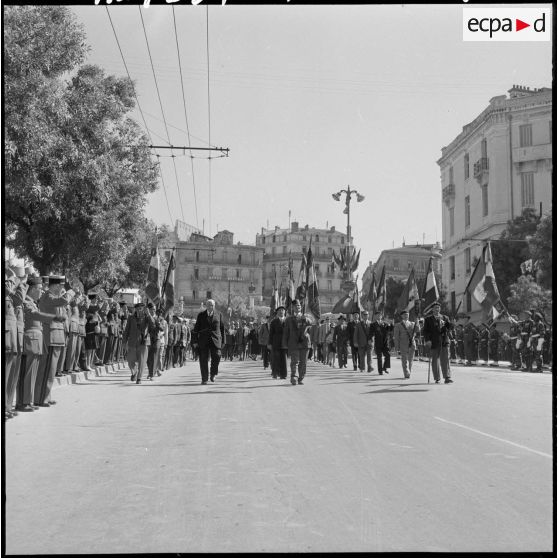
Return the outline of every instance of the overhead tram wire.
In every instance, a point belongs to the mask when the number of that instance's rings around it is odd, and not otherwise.
[[[188,117],[185,97],[184,84],[181,61],[179,45],[176,24],[175,11],[174,4],[172,7],[173,20],[179,68],[180,74],[183,103],[187,133],[188,145],[191,145],[191,140]],[[196,222],[197,227],[199,230],[199,224],[197,203],[196,186],[194,168],[194,158],[191,154],[190,150],[190,157],[193,188]]]
[[[117,33],[113,23],[107,6],[105,6],[106,10],[114,35],[126,72],[131,84],[133,85],[133,93],[136,100],[137,106],[143,121],[145,129],[149,138],[151,145],[154,144],[150,131],[148,127],[136,93],[135,86],[132,79],[118,39]],[[161,176],[161,180],[168,210],[171,226],[174,222],[174,221],[170,207],[162,172],[162,167],[160,166],[159,155],[155,152],[158,162]]]
[[[162,115],[167,138],[169,145],[172,145],[165,116],[155,71],[150,49],[142,12],[142,8],[138,5],[139,12],[149,57],[157,93]],[[176,185],[179,197],[180,206],[183,220],[185,223],[185,218],[178,177],[175,158],[173,155],[172,158],[176,181]]]
[[[206,47],[207,69],[207,91],[208,113],[208,145],[211,145],[211,116],[210,93],[209,59],[209,31],[208,10],[208,6],[206,3]],[[211,155],[208,158],[208,180],[209,202],[209,231],[211,237],[211,216],[212,212],[211,197]]]

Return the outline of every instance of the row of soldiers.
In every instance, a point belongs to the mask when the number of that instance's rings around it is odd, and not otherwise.
[[[5,387],[4,420],[11,418],[21,411],[30,412],[57,404],[51,395],[54,378],[81,371],[92,371],[95,366],[116,363],[128,357],[130,336],[128,324],[133,311],[125,302],[118,303],[111,299],[101,299],[95,292],[86,295],[71,288],[63,275],[42,276],[32,275],[33,269],[16,268],[18,273],[6,265],[5,270],[5,364],[4,371]],[[190,341],[190,328],[186,319],[172,315],[164,320],[165,327],[149,333],[149,341],[142,339],[142,343],[149,347],[145,364],[150,379],[171,367],[184,365]],[[155,347],[159,351],[155,359]]]

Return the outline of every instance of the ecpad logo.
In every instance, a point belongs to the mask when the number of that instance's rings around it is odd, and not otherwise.
[[[550,41],[552,22],[550,8],[463,8],[463,41]]]

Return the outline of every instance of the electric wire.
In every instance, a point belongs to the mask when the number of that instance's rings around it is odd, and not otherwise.
[[[211,145],[211,116],[210,93],[209,57],[209,29],[208,6],[206,4],[206,49],[207,71],[207,93],[208,115],[208,144]],[[211,236],[211,216],[212,212],[211,197],[211,155],[208,158],[208,181],[209,203],[209,232]]]
[[[181,83],[182,95],[188,141],[186,145],[191,145],[191,141],[188,117],[185,97],[184,84],[180,53],[176,24],[174,4],[172,7],[173,21],[176,43],[177,53]],[[199,229],[199,224],[197,203],[196,186],[194,168],[194,158],[192,155],[190,159],[193,186],[194,202],[195,209],[196,223],[197,228]]]
[[[145,129],[149,138],[151,145],[154,143],[148,127],[136,93],[136,89],[130,74],[115,28],[107,6],[105,6],[109,20],[125,69],[129,80],[133,87],[133,93],[136,100],[137,106],[143,121]],[[171,224],[174,222],[167,194],[166,188],[162,174],[162,168],[159,161],[158,161],[162,184],[170,219],[171,219]],[[156,157],[159,157],[156,152]]]
[[[144,21],[141,6],[138,6],[140,16],[145,39],[152,71],[162,116],[169,145],[172,145],[165,116],[161,97],[157,80],[154,66]],[[176,181],[176,185],[179,197],[180,207],[184,223],[185,222],[185,218],[178,177],[175,158],[172,157]]]

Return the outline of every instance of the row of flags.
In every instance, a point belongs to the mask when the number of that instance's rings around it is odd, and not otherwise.
[[[161,277],[161,265],[156,236],[151,251],[151,257],[147,275],[147,282],[144,290],[147,297],[158,309],[162,309],[165,316],[174,306],[175,298],[174,286],[175,282],[175,272],[176,264],[174,254],[174,248],[171,254],[162,286],[160,281]]]
[[[500,316],[510,316],[500,297],[497,286],[492,264],[492,254],[489,241],[483,248],[482,256],[478,261],[466,287],[461,300],[454,313],[456,316],[464,298],[468,293],[481,305],[483,312],[483,321],[489,324]],[[418,286],[416,281],[414,267],[411,271],[397,305],[398,312],[405,310],[410,311],[416,307],[417,302],[422,301],[422,313],[425,317],[430,314],[434,303],[439,301],[440,296],[432,263],[434,259],[430,257],[422,296],[420,296]],[[385,280],[385,265],[382,270],[377,286],[374,271],[366,303],[372,311],[383,311],[385,307],[387,294]]]

